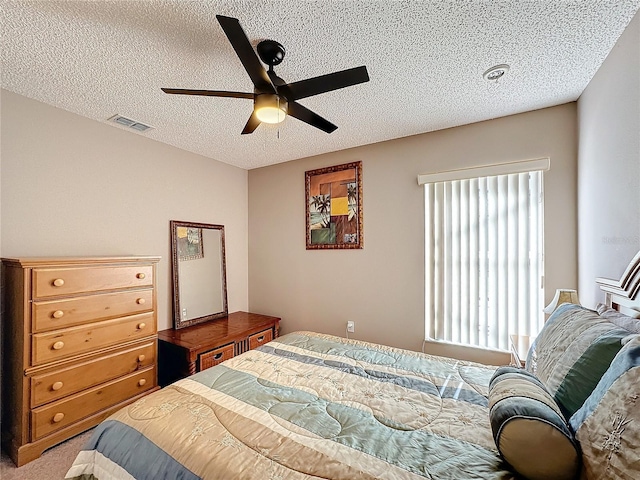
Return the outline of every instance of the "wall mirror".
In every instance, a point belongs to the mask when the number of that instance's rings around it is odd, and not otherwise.
[[[170,224],[172,257],[174,329],[179,329],[228,315],[227,299],[224,225],[176,221],[171,220]]]

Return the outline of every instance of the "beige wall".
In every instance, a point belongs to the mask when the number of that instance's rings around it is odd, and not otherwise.
[[[640,249],[640,14],[638,12],[578,101],[579,141],[579,166],[578,170],[579,198],[579,282],[581,302],[591,306],[605,298],[595,285],[595,278],[601,276],[619,279],[628,263]]]
[[[579,240],[579,284],[582,303],[590,307],[602,298],[592,282],[597,275],[617,278],[640,245],[640,14],[637,14],[576,105],[570,104],[461,127],[328,154],[247,172],[98,122],[2,90],[1,98],[0,255],[5,256],[150,254],[164,257],[159,266],[159,328],[170,327],[171,310],[168,221],[172,219],[224,224],[226,228],[229,311],[248,309],[283,316],[283,332],[305,329],[343,335],[346,320],[356,320],[356,338],[419,350],[424,333],[423,196],[415,175],[432,171],[550,156],[552,168],[545,176],[546,202],[546,296],[549,301],[556,287],[578,287],[577,246]],[[364,251],[306,251],[304,247],[304,170],[353,161],[364,161]],[[575,169],[579,150],[578,177]]]
[[[162,255],[158,271],[158,322],[160,330],[172,326],[171,300],[169,220],[225,224],[229,309],[233,311],[248,309],[248,265],[247,172],[243,170],[148,139],[107,124],[87,119],[2,89],[1,96],[1,252],[2,256]]]
[[[545,176],[546,297],[549,301],[557,287],[577,288],[576,217],[576,104],[572,103],[556,107],[470,125],[337,152],[249,171],[249,292],[250,310],[282,316],[282,332],[305,329],[344,336],[346,320],[356,321],[355,338],[416,350],[421,348],[424,331],[424,211],[423,189],[417,185],[417,174],[464,167],[546,157],[551,158],[551,169]],[[363,160],[364,250],[305,251],[304,171],[358,160]]]

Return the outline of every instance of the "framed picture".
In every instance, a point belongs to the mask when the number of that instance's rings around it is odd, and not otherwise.
[[[181,227],[177,227],[176,232],[178,256],[178,260],[194,260],[203,258],[203,249],[202,230],[201,228]]]
[[[305,172],[306,222],[306,249],[363,249],[362,190],[362,161],[335,166],[322,168]]]

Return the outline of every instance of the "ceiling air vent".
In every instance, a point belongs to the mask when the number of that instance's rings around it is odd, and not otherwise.
[[[147,125],[117,114],[108,119],[108,120],[118,124],[135,130],[140,132],[144,132],[148,130],[154,128]]]

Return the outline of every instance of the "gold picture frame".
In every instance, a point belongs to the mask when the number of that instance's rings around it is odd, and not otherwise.
[[[339,165],[316,169],[305,172],[306,249],[363,249],[362,177],[362,162],[358,161]]]

